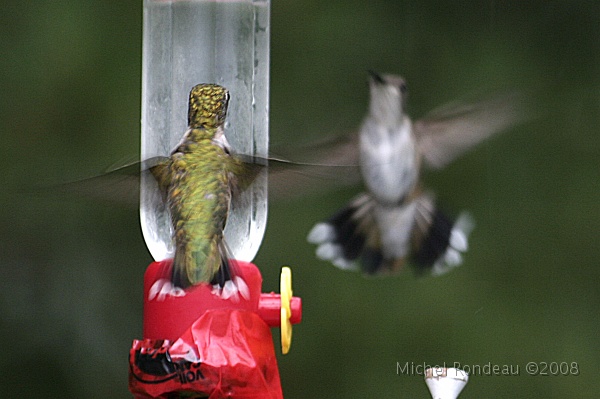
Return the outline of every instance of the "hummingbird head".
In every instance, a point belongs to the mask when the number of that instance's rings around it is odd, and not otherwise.
[[[190,93],[188,115],[188,124],[190,128],[197,128],[201,127],[214,128],[221,126],[225,121],[229,98],[229,93],[227,89],[217,84],[200,84],[193,87]]]
[[[405,104],[408,90],[405,80],[400,76],[388,74],[379,74],[373,71],[369,71],[370,105],[370,115],[382,123],[391,124],[401,123],[403,119],[405,110]]]

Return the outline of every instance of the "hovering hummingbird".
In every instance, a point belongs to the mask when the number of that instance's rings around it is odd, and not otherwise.
[[[188,128],[182,140],[169,156],[149,169],[157,182],[169,211],[174,232],[175,250],[172,269],[172,281],[174,285],[183,288],[201,283],[223,284],[233,278],[226,244],[223,237],[223,232],[229,212],[232,198],[250,185],[260,169],[257,164],[243,161],[241,157],[233,154],[224,134],[224,128],[229,98],[228,90],[216,84],[199,84],[192,88],[189,95]]]
[[[343,159],[347,162],[358,162],[366,191],[355,197],[342,209],[324,222],[316,224],[308,234],[308,241],[317,245],[316,256],[343,269],[360,270],[367,274],[387,274],[398,272],[408,261],[418,272],[429,271],[433,274],[441,274],[462,263],[463,254],[468,248],[468,236],[473,227],[473,221],[468,213],[462,212],[455,221],[438,209],[432,194],[424,189],[420,178],[423,165],[435,169],[443,168],[458,156],[483,140],[524,118],[522,106],[515,95],[500,96],[472,104],[447,106],[434,111],[425,118],[413,123],[406,113],[407,87],[405,80],[399,76],[370,72],[369,83],[370,97],[369,110],[357,135],[348,136],[343,141],[345,155]]]

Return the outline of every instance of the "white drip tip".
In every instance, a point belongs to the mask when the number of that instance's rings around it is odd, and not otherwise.
[[[433,399],[456,399],[465,386],[468,381],[468,376],[466,372],[456,368],[450,368],[434,367],[426,369],[425,374],[425,380]]]

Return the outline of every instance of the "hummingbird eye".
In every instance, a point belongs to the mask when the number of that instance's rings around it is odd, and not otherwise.
[[[408,91],[408,88],[406,83],[404,82],[402,82],[399,87],[401,93],[404,94]]]
[[[385,84],[385,82],[382,76],[378,73],[372,70],[368,70],[368,73],[373,81],[379,84]]]

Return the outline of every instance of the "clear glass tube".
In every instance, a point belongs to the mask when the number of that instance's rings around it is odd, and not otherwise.
[[[198,83],[216,83],[228,88],[231,96],[225,128],[225,134],[234,151],[241,154],[264,157],[268,155],[269,57],[270,0],[144,0],[142,90],[142,125],[141,156],[143,160],[159,155],[168,155],[181,139],[187,127],[187,102],[190,89]],[[234,204],[225,229],[225,238],[235,259],[251,261],[258,250],[266,227],[267,207],[267,177],[263,172],[243,195],[240,202]],[[140,209],[142,231],[149,250],[156,261],[173,256],[172,226],[155,181],[149,174],[142,174]]]

